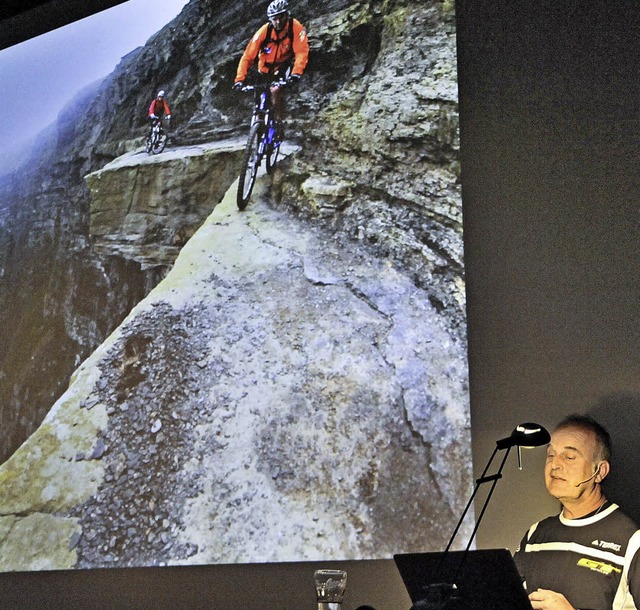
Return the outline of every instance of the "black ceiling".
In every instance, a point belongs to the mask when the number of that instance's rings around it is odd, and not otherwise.
[[[4,0],[0,6],[0,49],[13,45],[56,28],[61,27],[77,20],[119,4],[126,0]]]

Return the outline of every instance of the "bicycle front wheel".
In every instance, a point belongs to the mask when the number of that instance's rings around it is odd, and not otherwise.
[[[152,148],[152,153],[157,154],[162,153],[165,148],[167,140],[167,136],[166,133],[162,133],[157,136],[154,142]]]
[[[254,186],[259,165],[261,160],[259,150],[262,133],[262,125],[259,123],[254,123],[251,127],[246,146],[242,169],[239,177],[237,195],[237,204],[239,209],[243,210],[246,208]]]

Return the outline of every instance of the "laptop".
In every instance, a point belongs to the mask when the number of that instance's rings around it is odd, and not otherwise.
[[[460,551],[398,554],[394,555],[395,562],[415,609],[454,610],[532,610],[531,606],[511,554],[507,549],[489,549],[485,550]]]

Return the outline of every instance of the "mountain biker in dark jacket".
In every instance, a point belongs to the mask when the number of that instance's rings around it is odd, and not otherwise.
[[[306,29],[300,22],[290,16],[287,0],[274,0],[269,5],[267,11],[268,21],[257,31],[248,44],[240,60],[235,78],[234,89],[241,90],[250,68],[257,62],[257,69],[263,83],[267,83],[280,79],[285,79],[289,85],[297,84],[307,65],[309,53],[309,44]],[[284,115],[284,96],[281,87],[271,87],[271,93],[275,119],[279,125]]]

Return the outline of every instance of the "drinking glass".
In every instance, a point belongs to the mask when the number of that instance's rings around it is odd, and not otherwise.
[[[340,605],[342,601],[346,587],[347,578],[347,574],[345,570],[325,569],[315,570],[314,576],[317,599],[317,610],[340,610]]]

